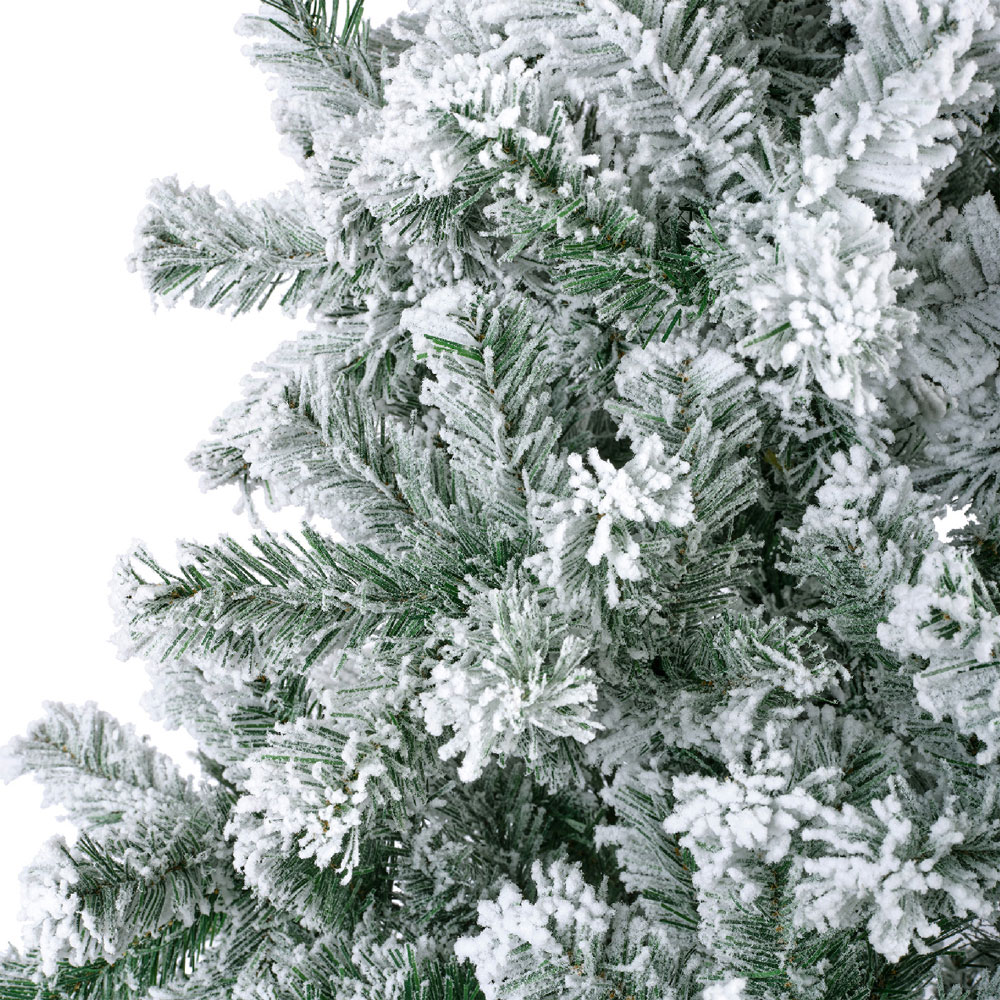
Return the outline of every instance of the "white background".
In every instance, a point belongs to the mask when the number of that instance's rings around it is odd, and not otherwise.
[[[235,319],[185,307],[154,312],[139,278],[124,267],[149,180],[175,172],[183,183],[210,184],[242,201],[282,187],[298,173],[293,162],[280,153],[264,77],[240,54],[244,41],[232,32],[239,14],[255,10],[255,0],[174,0],[168,5],[112,0],[98,5],[60,0],[47,4],[13,3],[4,10],[5,57],[0,61],[7,151],[0,163],[4,304],[2,525],[3,694],[0,698],[0,745],[26,728],[47,700],[92,701],[151,736],[157,745],[181,759],[192,746],[183,733],[166,732],[150,721],[138,702],[148,683],[142,664],[120,662],[108,640],[113,629],[106,593],[115,556],[140,537],[169,565],[176,537],[211,541],[221,532],[250,537],[244,519],[234,514],[235,490],[202,494],[184,458],[205,434],[214,416],[239,394],[239,379],[298,327],[274,308]],[[19,873],[47,837],[70,828],[58,822],[58,807],[42,811],[38,785],[25,777],[0,788],[0,946],[19,937]],[[403,0],[369,0],[365,8],[376,23],[404,7]]]

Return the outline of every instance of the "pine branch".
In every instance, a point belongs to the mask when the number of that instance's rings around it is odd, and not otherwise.
[[[205,188],[190,187],[182,190],[174,178],[158,182],[149,192],[150,205],[140,221],[131,267],[139,269],[151,293],[172,305],[187,295],[193,306],[231,310],[235,315],[265,305],[275,291],[281,290],[280,306],[294,313],[303,303],[320,310],[335,309],[353,295],[350,277],[325,257],[325,240],[313,229],[298,192],[237,207],[226,195],[215,197]]]
[[[265,5],[279,12],[302,29],[301,34],[296,40],[307,43],[320,51],[325,51],[337,46],[345,46],[363,36],[368,23],[363,20],[363,0],[349,0],[345,5],[343,23],[338,32],[340,5],[339,0],[330,0],[329,10],[325,0],[264,0]],[[277,26],[285,27],[275,21],[271,21]]]
[[[698,929],[698,916],[691,874],[694,863],[689,852],[681,850],[675,838],[663,832],[663,819],[670,811],[667,795],[661,780],[655,774],[637,771],[633,766],[618,769],[612,781],[603,791],[602,798],[614,811],[614,823],[598,828],[597,844],[612,846],[621,872],[620,877],[627,890],[640,896],[646,914],[653,920],[671,926],[680,941],[693,944],[693,935]]]
[[[370,393],[384,402],[389,417],[420,393],[411,353],[398,325],[399,311],[385,306],[376,312],[349,312],[335,317],[282,346],[254,371],[261,373],[245,380],[244,397],[227,408],[211,427],[211,435],[188,459],[190,465],[202,474],[201,487],[208,489],[229,483],[239,483],[247,493],[263,488],[270,507],[293,503],[321,513],[325,510],[326,481],[323,472],[331,462],[330,445],[351,442],[355,421],[347,416],[353,411],[346,396]],[[317,467],[305,486],[297,475],[281,474],[284,464],[298,471],[302,463]],[[273,443],[269,428],[275,420],[280,427],[290,424],[297,428]]]
[[[800,577],[817,583],[820,601],[813,614],[827,618],[835,634],[851,645],[878,653],[877,627],[887,613],[891,580],[909,579],[933,537],[933,526],[928,511],[929,499],[914,490],[907,469],[872,469],[869,476],[870,459],[859,446],[851,449],[850,458],[843,454],[835,456],[833,469],[816,496],[816,502],[804,515],[801,527],[789,536],[792,556],[783,568]],[[863,468],[866,484],[860,492],[852,481]]]
[[[485,302],[468,306],[468,315],[454,316],[452,340],[440,335],[433,309],[426,304],[407,315],[409,329],[417,333],[428,346],[424,358],[434,377],[425,381],[421,401],[440,410],[445,426],[438,432],[450,451],[452,469],[464,478],[483,505],[481,515],[507,525],[512,539],[523,533],[527,523],[527,492],[538,487],[547,463],[554,454],[563,430],[546,412],[557,377],[556,359],[548,348],[546,332],[531,321],[528,303],[494,306]],[[422,322],[420,314],[426,310],[432,315]]]
[[[192,813],[204,808],[204,799],[195,791],[192,781],[183,777],[173,763],[149,745],[148,738],[139,738],[132,726],[123,726],[92,703],[77,707],[48,703],[46,717],[33,725],[25,736],[14,739],[5,751],[8,758],[7,779],[30,773],[45,787],[45,804],[60,803],[71,820],[97,836],[114,836],[138,821],[155,825],[159,811],[165,819],[170,813]]]
[[[514,129],[501,129],[495,141],[470,137],[468,124],[500,112],[500,108],[467,108],[441,115],[441,125],[456,137],[470,166],[455,180],[463,194],[454,196],[447,215],[458,219],[506,177],[510,185],[527,180],[532,193],[531,199],[501,198],[483,209],[490,232],[508,243],[504,259],[511,262],[520,259],[549,267],[570,295],[592,294],[602,322],[610,322],[627,313],[633,316],[633,325],[647,337],[662,327],[668,315],[685,306],[690,313],[703,310],[711,299],[703,258],[713,250],[689,239],[686,225],[681,218],[658,234],[658,242],[650,247],[648,218],[610,191],[604,191],[587,168],[575,166],[559,145],[567,115],[558,106],[540,132],[548,140],[545,149],[538,153],[533,140]],[[483,168],[480,157],[496,146],[503,152],[498,164]],[[396,216],[413,213],[409,204],[396,210]],[[576,160],[585,156],[581,150],[567,150]]]
[[[727,355],[710,351],[698,354],[683,342],[656,350],[634,351],[634,367],[626,362],[619,370],[618,383],[620,398],[608,404],[608,409],[619,417],[634,439],[645,433],[654,433],[691,468],[690,488],[695,514],[693,530],[656,534],[647,546],[662,608],[679,617],[699,621],[727,602],[735,579],[746,573],[758,542],[752,536],[734,534],[738,516],[756,500],[758,490],[748,453],[755,447],[761,428],[756,412],[747,402],[750,383],[744,369]]]
[[[530,877],[531,859],[567,850],[598,882],[607,871],[607,855],[594,850],[591,833],[595,819],[591,796],[569,789],[549,794],[533,779],[530,769],[514,759],[489,765],[477,781],[463,785],[458,792],[445,798],[438,796],[423,813],[423,824],[406,832],[392,877],[401,898],[408,900],[406,914],[401,916],[400,925],[457,937],[474,928],[477,905],[501,879],[524,885]]]
[[[112,962],[101,959],[78,964],[60,961],[53,976],[42,972],[42,958],[35,950],[24,954],[10,953],[0,960],[0,994],[7,1000],[131,1000],[154,987],[164,988],[177,981],[183,981],[199,965],[224,923],[223,914],[213,912],[199,916],[189,925],[174,924],[155,936],[136,938],[123,956]]]
[[[280,857],[294,854],[303,859],[312,859],[317,869],[306,893],[300,893],[298,903],[309,903],[302,914],[307,926],[319,927],[325,906],[351,906],[352,900],[331,900],[329,892],[318,895],[320,872],[328,870],[348,886],[356,873],[384,852],[394,833],[406,827],[408,817],[430,797],[423,774],[429,751],[409,719],[398,711],[374,720],[363,710],[350,719],[303,719],[276,728],[265,747],[250,760],[249,794],[241,800],[228,829],[234,839],[235,864],[266,899],[274,897],[280,906],[293,903],[288,885],[273,882]],[[387,891],[385,880],[376,877],[375,890]]]
[[[272,358],[263,376],[248,386],[246,397],[229,408],[213,429],[218,437],[202,446],[191,462],[206,473],[209,486],[241,477],[249,488],[262,487],[272,508],[291,504],[303,507],[306,514],[326,518],[344,538],[389,553],[404,547],[402,531],[418,519],[399,487],[397,454],[404,451],[406,433],[391,415],[379,414],[359,404],[356,385],[336,351],[324,349],[322,342],[290,346]]]
[[[324,0],[264,0],[271,12],[245,16],[237,28],[253,40],[248,52],[253,63],[275,76],[279,95],[275,116],[279,129],[294,139],[306,161],[314,155],[314,134],[336,119],[357,114],[361,109],[378,107],[382,102],[382,68],[389,54],[382,47],[387,40],[380,31],[378,48],[363,17],[363,0],[348,0],[342,11],[339,0],[327,4]]]
[[[374,998],[390,995],[388,990],[399,991],[400,995],[425,1000],[484,1000],[469,963],[458,963],[448,958],[421,958],[417,947],[408,944],[368,942],[370,949],[352,951],[337,941],[320,941],[311,951],[302,966],[296,969],[296,978],[290,984],[291,994],[298,1000],[334,1000],[348,994]]]
[[[283,663],[313,664],[333,643],[350,646],[373,634],[389,636],[417,634],[428,617],[440,608],[440,599],[454,599],[459,582],[431,570],[423,581],[405,568],[362,546],[350,549],[334,545],[309,528],[302,529],[303,543],[288,536],[284,542],[255,538],[256,555],[227,538],[217,546],[192,546],[185,550],[190,559],[176,574],[163,569],[144,549],[136,550],[133,565],[122,567],[121,583],[126,619],[134,648],[151,657],[164,658],[207,654],[223,662],[249,661],[279,672]]]

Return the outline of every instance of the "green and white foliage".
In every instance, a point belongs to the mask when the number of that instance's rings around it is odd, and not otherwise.
[[[584,639],[568,632],[563,616],[543,613],[536,594],[525,587],[515,587],[478,594],[471,600],[465,620],[446,619],[437,624],[428,642],[428,682],[418,699],[427,733],[439,737],[447,727],[451,736],[437,751],[442,760],[463,755],[458,774],[463,782],[478,779],[491,755],[520,758],[536,768],[552,768],[561,753],[573,756],[566,739],[582,744],[590,742],[601,725],[593,719],[598,691],[594,670],[586,664],[589,651]],[[561,773],[549,776],[549,783],[562,785],[568,776]]]
[[[8,747],[4,776],[31,774],[44,786],[46,801],[59,801],[83,831],[74,845],[54,837],[23,875],[25,912],[32,917],[25,938],[40,972],[54,982],[77,982],[97,995],[118,996],[125,989],[142,989],[172,975],[183,974],[221,923],[220,907],[234,900],[239,889],[222,829],[234,801],[228,790],[210,782],[199,788],[132,731],[89,704],[78,708],[51,704],[48,716]]]
[[[181,545],[175,567],[137,543],[117,564],[112,589],[122,655],[146,659],[153,683],[147,707],[198,742],[196,780],[95,708],[56,706],[3,756],[5,776],[33,773],[81,832],[48,845],[25,877],[26,947],[0,960],[0,999],[21,1000],[995,1000],[1000,999],[1000,207],[1000,5],[991,0],[414,0],[408,13],[373,29],[356,2],[270,0],[240,23],[250,58],[272,78],[275,121],[303,176],[290,190],[239,207],[224,195],[159,181],[142,216],[133,262],[156,299],[238,312],[277,305],[306,325],[257,368],[190,458],[206,489],[235,485],[259,536]],[[279,538],[266,530],[266,508],[302,511],[303,529]],[[972,518],[945,540],[934,523],[951,505]]]
[[[877,2],[832,4],[831,20],[850,29],[850,41],[838,73],[810,95],[813,111],[779,133],[778,122],[763,122],[757,148],[744,165],[742,181],[708,217],[726,247],[708,267],[719,290],[718,314],[738,332],[736,347],[755,361],[759,374],[771,376],[761,388],[776,401],[786,421],[798,422],[797,412],[816,391],[849,407],[857,420],[879,413],[894,383],[896,366],[909,367],[908,342],[926,339],[915,312],[925,296],[925,283],[897,263],[912,252],[883,217],[918,205],[933,217],[949,211],[943,199],[950,169],[958,169],[963,140],[991,128],[1000,60],[1000,26],[993,3]],[[989,222],[973,221],[979,241],[991,241]],[[936,364],[911,375],[938,382]],[[912,248],[921,245],[911,233],[904,233]]]
[[[801,147],[809,197],[819,198],[834,185],[849,193],[863,192],[915,201],[925,198],[928,181],[954,161],[961,135],[994,106],[996,74],[1000,66],[996,46],[1000,39],[994,10],[987,2],[967,3],[878,2],[867,4],[846,0],[835,7],[838,17],[851,24],[858,49],[846,56],[840,74],[814,97],[815,112],[803,121]]]
[[[472,961],[485,1000],[508,996],[525,1000],[558,996],[578,1000],[607,996],[609,991],[642,997],[672,997],[685,995],[691,979],[669,957],[669,949],[661,930],[621,904],[614,906],[607,902],[605,892],[587,883],[579,867],[556,861],[546,869],[537,861],[532,868],[533,899],[526,899],[515,885],[507,882],[494,900],[484,900],[478,906],[478,923],[482,930],[476,935],[460,938],[454,947],[458,957]]]
[[[976,759],[985,764],[996,760],[1000,747],[1000,620],[982,579],[966,554],[947,546],[931,550],[922,560],[913,583],[898,583],[892,592],[893,604],[886,622],[878,627],[880,643],[902,657],[915,656],[928,664],[913,677],[918,703],[936,720],[949,715],[960,732],[975,737],[981,748]]]
[[[676,455],[666,455],[662,438],[652,435],[637,442],[633,456],[620,468],[601,457],[596,447],[589,450],[586,462],[578,453],[568,456],[570,500],[554,500],[542,507],[537,516],[546,553],[532,562],[543,585],[554,589],[562,604],[571,605],[576,599],[590,604],[601,588],[592,584],[602,582],[606,604],[612,609],[621,602],[621,583],[642,581],[649,573],[642,563],[639,535],[653,535],[655,527],[642,531],[642,526],[664,524],[679,529],[693,522],[693,505],[690,488],[685,479],[691,467]]]
[[[977,515],[988,519],[996,508],[1000,487],[994,454],[997,437],[997,368],[1000,363],[1000,212],[994,199],[986,194],[970,199],[960,213],[941,218],[940,226],[947,225],[947,240],[927,233],[938,254],[926,265],[929,276],[925,326],[934,333],[925,340],[935,358],[924,360],[942,371],[934,407],[923,416],[922,425],[928,440],[918,475],[955,506],[971,505]]]
[[[924,552],[933,544],[932,500],[916,491],[907,468],[889,464],[879,456],[873,458],[857,445],[848,453],[834,455],[828,475],[791,538],[789,570],[810,584],[820,603],[809,616],[825,618],[838,637],[862,648],[877,645],[876,629],[887,613],[893,584],[911,578]]]

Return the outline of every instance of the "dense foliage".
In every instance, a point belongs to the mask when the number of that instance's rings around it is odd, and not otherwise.
[[[182,546],[176,569],[139,547],[119,562],[114,589],[123,649],[150,662],[156,714],[198,739],[201,777],[195,781],[97,708],[57,706],[7,753],[8,774],[33,773],[82,829],[77,842],[52,841],[25,876],[29,942],[0,965],[3,1000],[613,1000],[1000,999],[1000,406],[1000,4],[987,0],[423,0],[381,29],[319,0],[274,0],[242,22],[253,60],[275,79],[275,118],[302,184],[247,206],[168,179],[153,188],[133,260],[157,298],[241,312],[275,300],[311,325],[263,364],[191,459],[207,487],[235,484],[252,504],[302,507],[309,522],[298,535]],[[947,507],[967,508],[968,524],[946,541],[934,529]]]

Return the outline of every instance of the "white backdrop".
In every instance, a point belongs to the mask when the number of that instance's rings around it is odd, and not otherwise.
[[[5,389],[2,396],[5,459],[3,537],[4,696],[0,701],[0,745],[27,727],[45,700],[92,701],[151,736],[155,744],[181,759],[192,746],[184,735],[157,727],[138,704],[148,680],[141,664],[119,662],[108,640],[113,628],[106,595],[114,558],[139,536],[169,563],[176,537],[212,541],[221,531],[249,537],[244,519],[234,514],[235,490],[202,494],[184,459],[223,407],[239,395],[239,379],[298,327],[275,308],[234,319],[184,307],[154,313],[140,280],[124,268],[148,181],[169,174],[246,199],[282,187],[298,173],[294,163],[279,152],[263,75],[246,62],[233,27],[240,13],[255,10],[255,0],[175,0],[168,5],[109,0],[100,5],[58,0],[49,4],[10,4],[4,13],[6,44],[0,67],[8,143],[2,163]],[[58,808],[41,810],[39,787],[26,777],[0,788],[0,944],[19,938],[19,873],[47,837],[70,828],[58,822]],[[404,0],[369,0],[365,7],[376,22],[404,8]]]

